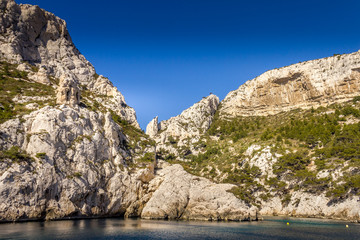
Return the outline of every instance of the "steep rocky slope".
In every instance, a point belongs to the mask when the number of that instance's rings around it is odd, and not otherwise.
[[[11,63],[19,64],[18,68],[22,71],[28,71],[30,67],[37,70],[29,74],[29,79],[45,84],[50,84],[54,81],[59,87],[60,96],[58,96],[58,103],[64,103],[67,101],[78,103],[80,95],[78,89],[91,91],[98,99],[124,119],[138,128],[135,111],[127,105],[123,96],[112,84],[109,80],[96,74],[94,67],[80,53],[73,43],[66,27],[66,22],[53,14],[45,11],[36,6],[24,4],[18,5],[13,1],[9,0],[0,0],[0,11],[2,16],[0,20],[0,58],[5,59]],[[74,95],[73,99],[69,96]]]
[[[225,116],[250,116],[275,114],[282,111],[286,111],[298,108],[308,108],[327,105],[333,103],[350,100],[355,96],[359,95],[360,89],[360,52],[356,52],[350,54],[336,55],[326,58],[304,62],[281,68],[268,71],[252,80],[248,81],[236,90],[229,93],[221,103],[222,106],[220,114]]]
[[[53,219],[108,216],[117,216],[157,218],[210,219],[246,220],[256,219],[256,208],[250,206],[226,191],[234,185],[229,184],[219,185],[202,178],[195,177],[184,171],[180,165],[171,165],[158,161],[154,161],[154,142],[139,129],[134,110],[126,105],[124,98],[108,79],[97,75],[93,67],[77,50],[71,40],[64,21],[36,6],[26,5],[17,5],[13,0],[0,0],[0,10],[2,15],[0,19],[0,195],[0,221],[11,221],[35,219]],[[162,202],[165,195],[168,202]]]

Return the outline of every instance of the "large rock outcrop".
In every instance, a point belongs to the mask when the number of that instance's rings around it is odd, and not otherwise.
[[[151,137],[157,136],[155,135],[159,132],[159,128],[158,117],[157,115],[155,118],[150,121],[146,128],[146,134],[150,136]]]
[[[80,89],[87,89],[100,96],[108,96],[102,98],[103,104],[111,106],[113,111],[130,123],[139,128],[136,118],[136,114],[134,110],[126,104],[124,97],[112,84],[108,79],[97,75],[93,66],[85,58],[74,45],[67,29],[65,21],[46,11],[36,6],[25,4],[18,5],[12,0],[0,0],[0,11],[2,16],[0,20],[0,58],[13,63],[20,64],[27,63],[39,70],[28,77],[42,83],[50,83],[46,76],[48,75],[56,79],[66,76],[67,81],[75,85]]]
[[[308,108],[331,104],[337,102],[347,101],[360,94],[360,52],[357,52],[349,54],[337,55],[331,57],[304,62],[281,68],[268,71],[252,80],[248,81],[237,89],[229,93],[222,102],[222,107],[220,111],[220,115],[240,116],[263,115],[273,114],[298,108]]]
[[[179,165],[173,165],[160,170],[157,177],[149,184],[154,184],[161,182],[160,186],[156,190],[142,211],[142,218],[159,219],[216,220],[257,220],[257,209],[254,207],[249,209],[249,207],[231,193],[227,192],[235,185],[227,184],[215,184],[204,178],[194,176],[188,173]]]
[[[59,104],[66,104],[74,107],[78,105],[80,102],[80,91],[76,83],[70,78],[65,77],[67,76],[62,76],[60,79],[59,86],[57,89],[57,98],[56,103]]]

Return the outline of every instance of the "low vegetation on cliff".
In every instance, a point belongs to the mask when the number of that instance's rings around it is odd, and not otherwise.
[[[28,72],[22,71],[17,70],[17,64],[11,64],[5,61],[1,61],[0,64],[0,124],[10,119],[26,114],[30,113],[32,111],[31,107],[26,107],[26,105],[30,104],[38,106],[43,106],[47,104],[54,105],[55,101],[55,91],[51,86],[42,84],[29,80],[28,76]],[[48,97],[53,99],[47,99]],[[26,99],[27,101],[22,100]]]
[[[281,196],[284,205],[288,202],[290,193],[294,191],[302,191],[315,194],[325,193],[333,202],[341,201],[350,196],[360,196],[360,97],[355,97],[351,102],[341,103],[315,109],[303,110],[299,109],[265,117],[252,117],[220,118],[217,113],[211,126],[198,144],[199,154],[187,154],[184,158],[188,160],[181,163],[185,169],[194,174],[204,176],[215,181],[235,184],[237,187],[232,190],[238,197],[250,203],[260,205],[260,199],[265,201],[274,196]],[[270,155],[262,159],[262,163],[253,163],[254,156],[259,157],[268,146]],[[258,168],[261,164],[270,166],[270,171]],[[254,146],[258,147],[248,154],[248,149]],[[272,155],[276,160],[270,163],[271,159]]]

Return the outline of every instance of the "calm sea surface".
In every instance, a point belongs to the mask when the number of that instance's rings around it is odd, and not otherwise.
[[[98,219],[43,222],[33,222],[0,224],[0,239],[255,239],[253,240],[263,239],[350,239],[348,240],[360,239],[360,224],[326,220],[290,218],[285,218],[275,217],[273,218],[267,218],[263,221],[259,222],[208,222],[186,221],[163,221],[132,219]]]

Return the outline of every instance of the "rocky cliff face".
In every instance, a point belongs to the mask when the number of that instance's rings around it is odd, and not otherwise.
[[[159,149],[164,149],[178,155],[177,147],[186,146],[192,147],[193,144],[199,141],[201,135],[204,134],[211,124],[215,113],[219,104],[219,98],[212,94],[185,110],[179,115],[158,123],[158,117],[156,117],[147,125],[146,132],[149,136],[155,140]],[[176,146],[172,145],[176,144]]]
[[[18,5],[12,0],[0,0],[0,11],[2,16],[0,20],[0,58],[5,59],[15,64],[20,64],[20,70],[26,70],[26,62],[39,70],[29,75],[29,78],[40,83],[50,83],[49,76],[55,79],[61,79],[59,92],[63,95],[58,97],[58,103],[69,103],[70,99],[81,98],[75,89],[88,90],[100,96],[106,96],[103,100],[104,104],[111,106],[113,111],[138,128],[135,111],[127,105],[122,94],[114,87],[110,81],[102,76],[97,75],[94,68],[77,49],[73,43],[67,29],[65,21],[46,11],[36,6],[24,4]]]
[[[64,21],[36,6],[18,5],[13,0],[0,0],[0,50],[1,54],[0,71],[1,96],[0,101],[0,221],[11,221],[35,219],[56,219],[101,216],[139,216],[147,218],[225,219],[232,220],[247,220],[256,219],[256,210],[226,191],[233,185],[217,185],[203,178],[198,178],[184,171],[181,166],[153,162],[154,142],[138,128],[134,109],[126,105],[124,98],[106,77],[96,75],[93,67],[78,51],[73,44],[69,35]],[[197,115],[187,111],[183,116],[188,119],[194,118],[198,127],[204,130],[208,127],[218,103],[217,97],[211,96],[197,107],[210,115]],[[188,128],[189,133],[197,135],[199,131]]]
[[[242,85],[237,90],[230,92],[222,102],[221,115],[240,116],[250,116],[276,114],[282,111],[286,111],[298,108],[308,108],[331,104],[331,103],[348,101],[360,93],[360,52],[356,52],[351,54],[337,55],[331,57],[304,62],[281,68],[268,71],[254,79],[249,81]]]

